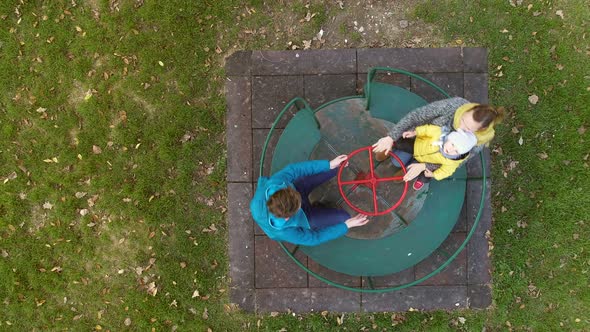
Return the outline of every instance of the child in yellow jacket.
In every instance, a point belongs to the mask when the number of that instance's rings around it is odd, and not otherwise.
[[[415,160],[421,163],[439,164],[441,166],[433,172],[427,169],[419,175],[418,179],[413,184],[413,189],[418,190],[432,178],[439,180],[446,178],[452,175],[468,155],[468,153],[477,143],[477,138],[473,133],[466,131],[460,129],[456,131],[448,132],[441,127],[433,125],[423,125],[415,128],[415,130],[407,131],[402,134],[403,139],[399,140],[396,144],[396,149],[412,153]]]

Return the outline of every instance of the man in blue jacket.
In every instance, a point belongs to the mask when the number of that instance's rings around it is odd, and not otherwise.
[[[289,165],[270,177],[259,177],[257,190],[250,204],[251,213],[254,219],[266,234],[273,240],[284,241],[299,245],[314,246],[343,236],[349,228],[361,226],[368,222],[367,216],[361,214],[351,217],[345,210],[311,206],[308,196],[314,188],[334,177],[340,164],[348,159],[346,155],[341,155],[330,161],[326,160],[318,160],[302,162]]]

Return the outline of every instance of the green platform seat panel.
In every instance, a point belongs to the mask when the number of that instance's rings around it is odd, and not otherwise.
[[[373,117],[389,121],[395,123],[399,122],[406,114],[419,107],[426,105],[427,101],[406,89],[386,83],[379,82],[375,82],[374,79],[377,72],[385,72],[401,74],[423,82],[424,83],[440,93],[443,98],[451,97],[442,89],[433,83],[418,75],[399,69],[384,67],[374,67],[369,70],[367,76],[367,82],[364,87],[366,102],[366,109],[369,110]]]
[[[370,95],[367,101],[369,111],[372,117],[395,123],[399,122],[406,114],[419,107],[426,105],[427,103],[423,98],[403,88],[385,83],[377,82],[372,82],[370,85]],[[367,88],[367,83],[365,86],[365,92]]]
[[[303,108],[298,111],[295,116],[291,119],[280,137],[273,154],[271,169],[271,174],[278,172],[289,164],[303,161],[307,161],[321,138],[320,130],[318,122],[315,117],[314,112],[309,108]]]

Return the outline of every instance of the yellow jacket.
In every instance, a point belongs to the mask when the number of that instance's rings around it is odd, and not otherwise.
[[[437,181],[451,176],[464,160],[465,159],[459,159],[455,160],[444,157],[440,152],[440,146],[434,143],[440,140],[440,137],[442,133],[441,127],[433,125],[423,125],[415,128],[416,136],[414,146],[414,159],[422,163],[438,164],[442,166],[432,173]]]

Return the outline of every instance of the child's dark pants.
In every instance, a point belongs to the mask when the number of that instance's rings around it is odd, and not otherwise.
[[[409,153],[413,155],[414,153],[414,148],[415,138],[402,138],[395,142],[395,149],[403,151]],[[427,177],[425,176],[423,171],[417,178],[416,181],[420,181],[424,183],[428,183],[433,178]],[[413,160],[409,163],[413,163],[417,161],[413,159],[412,159]]]
[[[338,168],[332,170],[309,176],[304,177],[297,179],[294,183],[295,188],[301,195],[302,200],[301,207],[306,215],[312,229],[319,229],[344,222],[351,217],[345,210],[332,208],[311,206],[308,196],[315,188],[334,177],[338,173]]]

